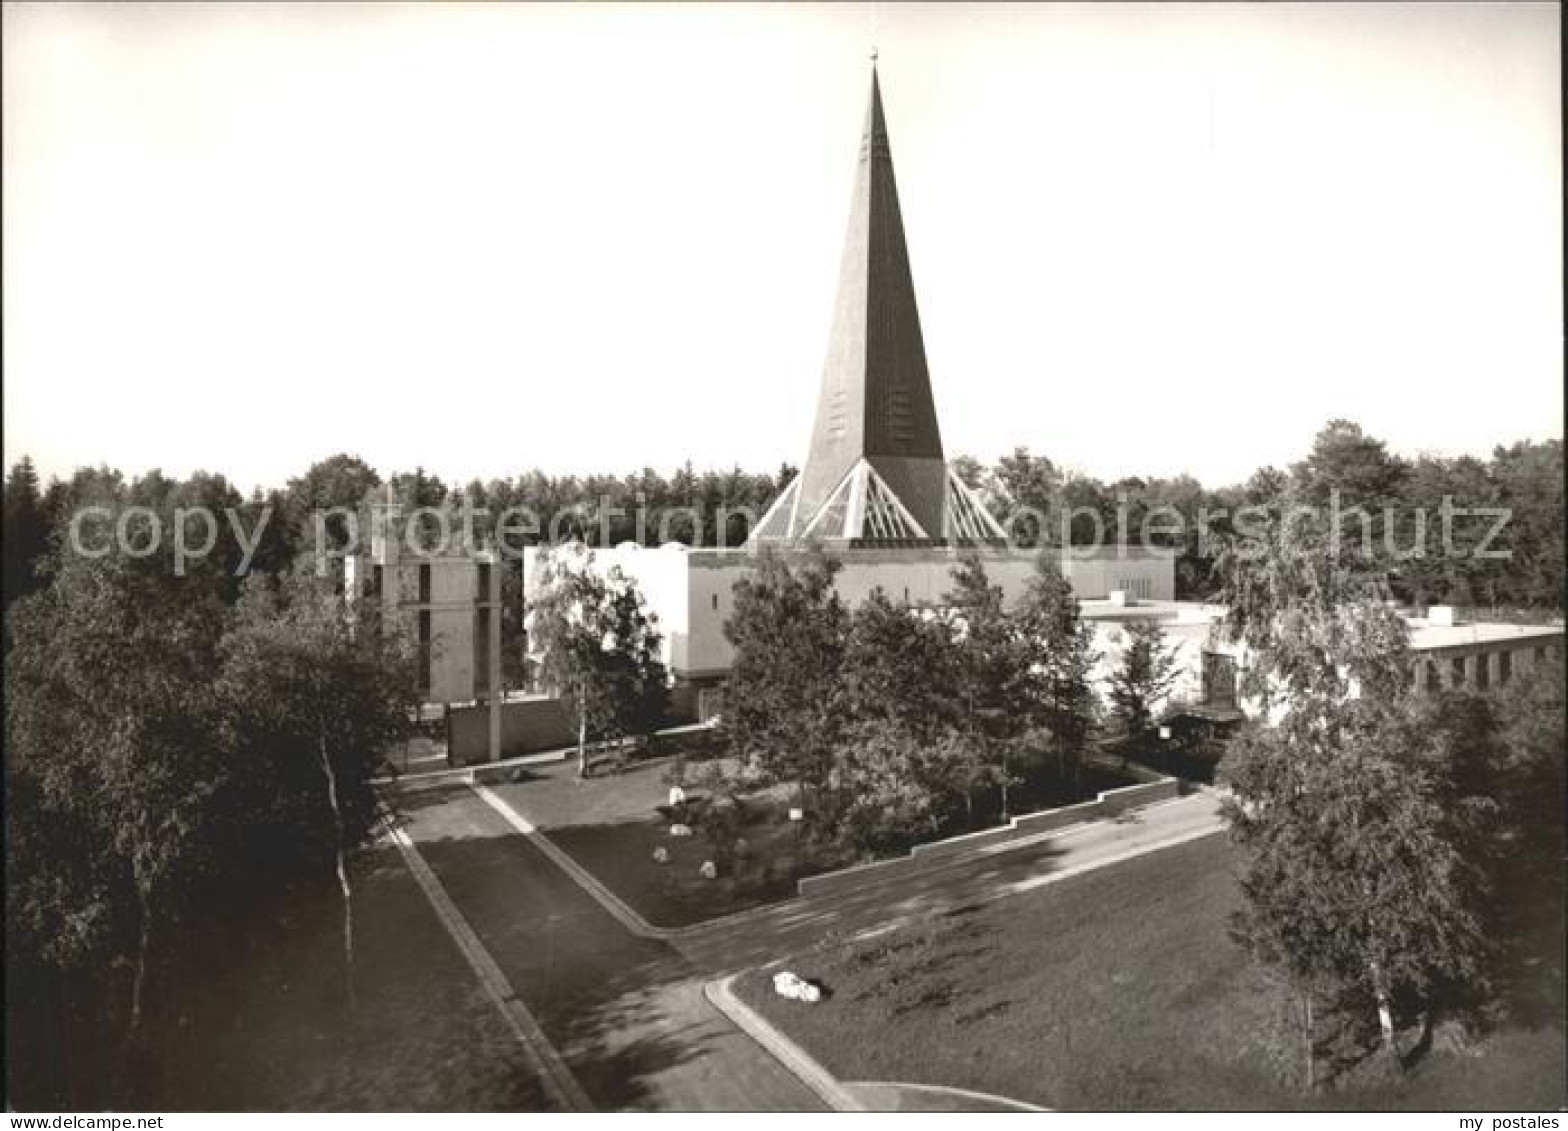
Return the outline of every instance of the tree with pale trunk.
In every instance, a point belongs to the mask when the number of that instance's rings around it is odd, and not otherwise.
[[[164,561],[114,552],[98,559],[58,551],[47,565],[52,584],[11,608],[6,672],[7,820],[11,827],[15,888],[8,888],[9,920],[38,945],[47,961],[88,981],[103,980],[107,972],[130,970],[125,1012],[127,1032],[140,1031],[161,946],[199,881],[222,865],[217,848],[230,815],[226,806],[232,741],[211,682],[226,611],[209,578],[173,579]],[[132,536],[146,537],[133,515]]]
[[[238,744],[237,784],[265,812],[258,835],[295,842],[308,854],[330,861],[340,897],[346,1000],[354,1002],[354,917],[348,853],[368,837],[376,821],[377,799],[371,782],[390,748],[409,737],[419,700],[414,649],[405,632],[383,622],[376,602],[346,600],[304,563],[278,581],[259,574],[248,581],[236,609],[234,626],[221,641],[219,686]]]
[[[1453,763],[1425,723],[1426,704],[1412,692],[1411,659],[1404,622],[1381,598],[1375,571],[1333,545],[1308,520],[1274,524],[1253,551],[1225,560],[1229,614],[1221,633],[1246,647],[1242,691],[1259,705],[1261,716],[1234,739],[1219,771],[1230,791],[1223,808],[1233,841],[1242,849],[1242,905],[1234,920],[1234,936],[1261,962],[1279,971],[1304,1000],[1307,1017],[1325,995],[1334,1006],[1375,1016],[1382,1048],[1392,1063],[1401,1063],[1396,1034],[1401,1012],[1417,1014],[1427,1023],[1447,999],[1484,981],[1487,945],[1482,925],[1484,876],[1466,850],[1484,805],[1461,790]],[[1313,1061],[1313,1036],[1307,1032],[1308,1063]]]
[[[662,639],[657,623],[635,582],[617,567],[597,569],[591,551],[578,542],[541,556],[538,576],[530,585],[525,623],[530,647],[540,658],[541,680],[560,694],[576,721],[578,775],[589,775],[589,743],[650,734],[662,721],[668,701],[668,674],[659,656]]]

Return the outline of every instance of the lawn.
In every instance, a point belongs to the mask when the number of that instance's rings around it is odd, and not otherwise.
[[[747,797],[748,822],[742,831],[745,849],[738,863],[710,881],[698,872],[713,851],[699,829],[694,837],[669,837],[669,823],[657,810],[668,801],[671,762],[658,759],[579,781],[573,762],[543,763],[525,768],[519,780],[490,787],[648,922],[661,928],[685,926],[795,896],[797,880],[847,862],[820,858],[798,844],[799,827],[788,820],[788,790],[778,789]],[[1084,769],[1082,794],[1070,794],[1046,780],[1015,787],[1011,800],[1015,814],[1058,806],[1132,781],[1101,764]],[[993,794],[979,798],[975,828],[995,827],[998,798]],[[971,830],[957,825],[933,835],[948,836]],[[658,863],[653,854],[662,846],[670,857]]]
[[[577,781],[574,763],[553,763],[530,767],[527,779],[491,788],[647,921],[659,927],[679,927],[794,896],[796,880],[810,868],[797,852],[796,833],[781,806],[762,798],[748,808],[753,818],[741,832],[747,848],[739,864],[709,881],[698,870],[713,853],[704,836],[669,837],[669,823],[657,811],[669,799],[669,761],[635,764],[618,773]],[[655,862],[654,853],[661,846],[670,854],[666,863]]]
[[[1302,1053],[1286,1022],[1284,995],[1227,938],[1226,919],[1236,899],[1229,844],[1217,835],[874,938],[825,942],[783,964],[826,987],[825,1001],[810,1006],[775,998],[768,982],[778,963],[740,978],[736,991],[843,1080],[901,1081],[969,1088],[1065,1110],[1266,1110],[1270,1109],[1555,1110],[1564,1103],[1565,1044],[1560,1004],[1533,1027],[1506,1023],[1484,1040],[1461,1049],[1445,1036],[1402,1078],[1393,1081],[1364,1065],[1341,1075],[1333,1089],[1310,1098],[1298,1090]],[[1560,980],[1543,973],[1539,995],[1558,994]]]
[[[341,987],[340,912],[333,889],[323,885],[322,898],[296,899],[242,959],[192,994],[185,1026],[176,1024],[151,1065],[146,1083],[151,1107],[172,1110],[547,1110],[550,1104],[525,1065],[515,1039],[393,849],[377,847],[356,862],[357,1007],[349,1013]]]

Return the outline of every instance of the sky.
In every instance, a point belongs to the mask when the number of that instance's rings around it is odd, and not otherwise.
[[[944,448],[990,460],[1020,445],[1098,478],[1189,473],[1215,487],[1300,458],[1327,419],[1349,417],[1402,453],[1485,454],[1497,443],[1562,435],[1563,377],[1559,13],[1554,4],[1280,5],[9,5],[3,15],[4,458],[30,453],[45,476],[103,462],[127,472],[219,470],[239,486],[278,485],[333,452],[355,452],[386,473],[421,465],[452,483],[542,468],[550,473],[798,464],[808,445],[875,46]]]

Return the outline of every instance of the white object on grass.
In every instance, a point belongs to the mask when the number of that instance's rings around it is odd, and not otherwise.
[[[821,988],[814,983],[800,977],[794,973],[786,970],[775,974],[773,978],[773,987],[776,994],[783,997],[808,1003],[817,1003],[821,997]]]
[[[677,823],[671,825],[669,829],[669,835],[672,837],[688,837],[692,835],[692,831],[691,827],[685,824]]]
[[[668,849],[662,846],[656,846],[653,851],[652,855],[655,862],[661,864],[668,863],[670,856]]]
[[[717,878],[717,868],[713,861],[709,860],[704,862],[699,869],[699,873],[703,878],[711,880]]]

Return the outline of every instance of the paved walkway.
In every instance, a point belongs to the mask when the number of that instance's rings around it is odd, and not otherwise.
[[[1055,832],[1029,844],[989,850],[853,891],[798,899],[658,940],[634,933],[473,790],[463,786],[405,795],[406,832],[459,913],[593,1105],[609,1110],[822,1110],[822,1099],[707,1003],[701,986],[717,976],[767,962],[828,937],[882,930],[957,907],[1017,894],[1074,874],[1219,831],[1218,799],[1208,790],[1125,815]]]
[[[710,1007],[701,994],[705,975],[664,942],[635,937],[467,787],[409,795],[405,800],[406,832],[456,908],[593,1105],[601,1109],[711,1111],[772,1110],[821,1110],[822,1104],[798,1079]]]

